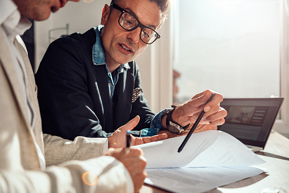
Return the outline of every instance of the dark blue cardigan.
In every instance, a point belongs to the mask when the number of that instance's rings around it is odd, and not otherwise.
[[[133,89],[137,87],[141,87],[140,82],[139,69],[135,62],[129,62],[130,69],[121,73],[112,99],[109,96],[108,78],[106,69],[104,65],[97,66],[93,64],[92,57],[92,48],[96,40],[94,28],[83,34],[75,33],[68,37],[58,39],[50,45],[42,61],[35,77],[38,88],[38,96],[42,120],[43,132],[72,140],[77,136],[98,137],[107,137],[118,128],[126,123],[137,115],[141,117],[140,122],[134,131],[149,127],[154,115],[147,105],[147,102],[142,95],[132,104],[132,97]]]

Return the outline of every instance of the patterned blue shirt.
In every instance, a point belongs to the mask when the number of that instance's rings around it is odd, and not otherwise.
[[[124,72],[124,70],[130,69],[130,67],[127,63],[123,65],[122,64],[113,72],[114,76],[112,74],[109,70],[107,64],[101,41],[100,35],[102,26],[100,25],[95,29],[96,35],[96,41],[93,47],[93,61],[94,65],[98,66],[100,65],[104,65],[106,66],[107,74],[109,78],[109,85],[108,83],[110,93],[109,94],[110,98],[112,98],[114,93],[115,87],[116,83],[117,84],[119,76],[119,74]]]

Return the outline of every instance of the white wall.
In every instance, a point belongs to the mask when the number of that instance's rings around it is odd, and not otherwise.
[[[289,75],[288,77],[289,71],[289,19],[289,0],[284,0],[282,6],[283,14],[282,27],[281,54],[281,96],[285,98],[281,107],[281,120],[276,122],[274,126],[274,129],[284,135],[289,136]]]
[[[51,15],[49,19],[43,22],[35,22],[35,33],[36,51],[36,55],[35,62],[38,66],[49,44],[48,35],[48,31],[52,29],[61,27],[65,27],[68,22],[69,26],[69,33],[78,32],[82,33],[86,31],[92,27],[96,26],[100,24],[101,12],[103,7],[105,3],[109,4],[111,0],[97,0],[90,3],[85,3],[81,1],[77,3],[72,2],[68,2],[66,6],[59,11]],[[65,30],[61,30],[52,34],[56,37],[59,37],[60,35],[65,33]]]

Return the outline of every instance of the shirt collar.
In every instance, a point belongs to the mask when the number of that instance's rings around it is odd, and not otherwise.
[[[95,28],[96,40],[96,41],[92,49],[92,53],[93,61],[94,65],[104,65],[108,64],[106,62],[105,54],[103,50],[100,34],[103,27],[103,25],[99,25],[99,26]],[[128,63],[124,64],[119,67],[120,69],[124,68],[126,69],[130,69],[130,67]]]
[[[20,15],[20,13],[17,8],[17,7],[13,2],[9,0],[3,1],[1,0],[0,3],[0,13],[1,11],[0,19],[0,23],[7,35],[8,39],[13,39],[17,36],[15,35],[23,35],[24,32],[31,27],[32,24],[31,23],[26,17]]]
[[[12,14],[13,14],[13,12],[17,11],[17,7],[14,3],[13,1],[7,0],[6,1],[2,0],[0,2],[0,13],[1,11],[0,18],[0,24],[2,25],[3,22]],[[16,24],[15,25],[16,27]]]

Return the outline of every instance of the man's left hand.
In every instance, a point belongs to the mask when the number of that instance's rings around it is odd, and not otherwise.
[[[126,146],[126,138],[127,130],[131,130],[135,127],[136,127],[141,117],[137,116],[135,118],[131,120],[126,124],[116,130],[112,135],[108,137],[108,147],[111,148],[125,148]],[[167,134],[163,133],[165,134],[156,135],[151,137],[135,137],[131,135],[131,144],[132,146],[139,145],[146,143],[162,140],[167,138],[168,137]]]

